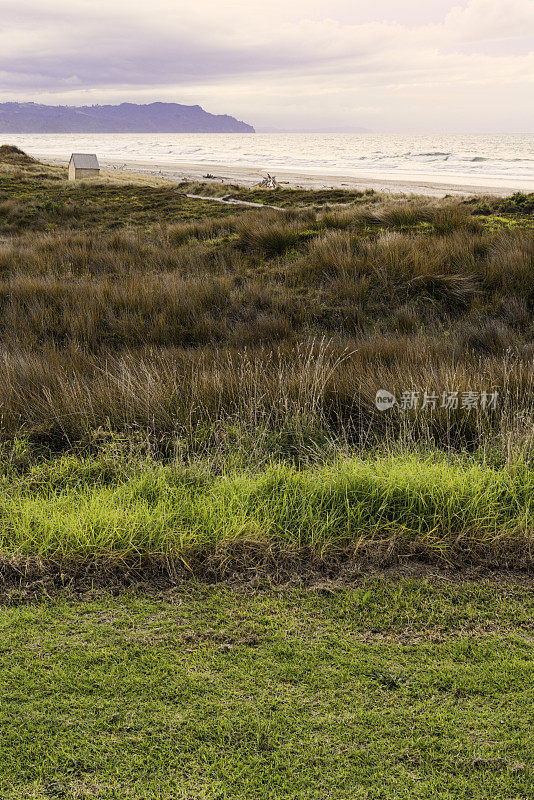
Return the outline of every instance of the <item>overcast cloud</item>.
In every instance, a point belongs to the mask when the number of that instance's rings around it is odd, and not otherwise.
[[[27,100],[50,103],[87,104],[124,101],[147,102],[158,100],[199,104],[214,113],[229,113],[259,127],[341,130],[361,126],[377,131],[534,132],[534,0],[376,0],[372,3],[349,0],[200,0],[185,3],[162,0],[20,0],[16,3],[0,1],[0,101]]]

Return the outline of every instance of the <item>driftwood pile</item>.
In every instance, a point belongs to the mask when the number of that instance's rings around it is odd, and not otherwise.
[[[275,189],[280,186],[279,182],[277,181],[276,177],[267,174],[260,183],[256,184],[254,188]]]

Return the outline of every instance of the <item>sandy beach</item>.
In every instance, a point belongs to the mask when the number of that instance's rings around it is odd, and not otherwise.
[[[170,162],[160,163],[152,161],[130,160],[117,160],[100,158],[100,163],[103,170],[116,175],[129,172],[160,180],[218,182],[248,186],[254,186],[270,171],[282,185],[292,188],[315,189],[327,189],[334,188],[354,190],[373,189],[380,192],[396,194],[415,194],[438,197],[451,196],[486,195],[507,196],[516,191],[534,191],[534,185],[519,184],[512,180],[501,180],[497,186],[490,181],[464,179],[454,181],[453,176],[445,176],[437,181],[434,175],[424,180],[420,175],[412,179],[377,176],[346,176],[266,169],[223,164]],[[50,163],[68,163],[65,159],[42,158]]]
[[[415,194],[439,197],[450,195],[458,196],[488,194],[500,196],[506,196],[520,189],[527,190],[527,186],[518,186],[516,182],[504,181],[498,186],[475,180],[471,184],[464,180],[460,183],[446,179],[437,181],[434,177],[427,180],[419,178],[413,180],[363,176],[358,177],[276,170],[276,177],[278,181],[292,188],[321,189],[336,188],[358,190],[373,189],[381,192]],[[257,184],[266,173],[266,169],[243,167],[233,165],[182,163],[181,162],[160,164],[140,161],[108,161],[101,158],[101,165],[108,170],[130,171],[176,181],[186,180],[199,181],[211,180],[250,186]]]

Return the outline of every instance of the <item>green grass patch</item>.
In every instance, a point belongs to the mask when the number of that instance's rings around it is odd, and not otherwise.
[[[472,561],[492,554],[524,565],[528,562],[533,529],[532,497],[534,492],[534,471],[525,467],[495,469],[474,463],[449,461],[445,458],[397,457],[347,460],[328,466],[299,470],[288,465],[275,465],[256,474],[237,472],[219,475],[203,471],[155,464],[110,469],[107,463],[67,456],[47,467],[34,467],[24,476],[5,475],[0,503],[0,551],[6,556],[35,556],[58,563],[70,559],[131,559],[160,556],[175,561],[238,544],[271,547],[284,551],[310,551],[317,557],[339,553],[356,555],[374,545],[401,553],[407,550],[438,558],[460,558]]]
[[[532,229],[534,228],[534,216],[506,216],[496,214],[492,215],[482,216],[478,218],[484,227],[486,229],[493,232]]]
[[[272,592],[221,588],[187,589],[164,595],[88,598],[82,603],[67,600],[0,609],[0,794],[4,800],[62,798],[121,800],[214,800],[356,798],[403,800],[445,798],[480,800],[526,800],[534,794],[534,751],[532,735],[534,652],[532,640],[533,596],[531,590],[469,584],[433,586],[425,582],[373,580],[353,589],[322,592],[291,590]]]
[[[23,174],[0,171],[0,234],[11,234],[26,231],[50,231],[79,228],[89,231],[93,229],[110,230],[123,227],[144,228],[163,223],[173,223],[204,218],[220,217],[240,212],[239,206],[226,206],[217,202],[188,199],[174,186],[146,186],[139,184],[69,183],[45,172],[41,175],[30,172]]]

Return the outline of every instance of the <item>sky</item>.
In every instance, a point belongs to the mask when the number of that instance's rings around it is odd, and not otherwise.
[[[228,113],[263,130],[349,131],[364,128],[375,132],[422,133],[534,133],[534,0],[241,0],[0,0],[0,102],[23,101],[75,105],[158,101],[198,104],[212,113]]]

